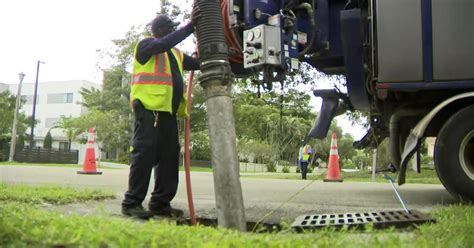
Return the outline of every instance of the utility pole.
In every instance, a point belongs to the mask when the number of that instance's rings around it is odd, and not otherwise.
[[[375,182],[376,169],[377,161],[377,148],[376,148],[374,149],[373,150],[373,155],[372,172],[372,182]]]
[[[11,139],[9,157],[9,162],[13,162],[14,160],[15,151],[16,147],[16,138],[18,119],[18,114],[21,96],[21,94],[22,82],[25,76],[25,75],[22,71],[19,75],[20,81],[18,86],[16,98],[16,102],[13,122]]]
[[[220,0],[195,0],[195,6],[199,9],[200,17],[196,26],[196,30],[199,49],[201,75],[199,81],[204,90],[206,101],[210,142],[211,154],[211,161],[213,169],[214,187],[218,222],[219,226],[245,231],[246,227],[245,215],[239,171],[239,162],[237,154],[236,139],[232,102],[229,94],[229,90],[234,77],[230,68],[227,45],[224,38],[223,23],[220,4]]]
[[[34,141],[34,132],[35,118],[36,110],[37,92],[38,86],[39,68],[41,63],[45,63],[38,60],[37,63],[37,68],[35,84],[33,100],[32,120],[31,124],[30,143],[30,149],[34,148],[33,147]]]

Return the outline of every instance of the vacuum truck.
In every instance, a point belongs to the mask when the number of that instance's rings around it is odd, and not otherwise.
[[[221,0],[225,38],[230,54],[230,63],[233,73],[240,78],[259,73],[260,83],[270,90],[273,82],[281,82],[287,74],[301,69],[301,63],[305,63],[329,75],[344,75],[346,79],[347,93],[342,93],[337,89],[315,90],[313,94],[323,99],[323,103],[308,137],[319,139],[326,137],[331,121],[336,115],[349,111],[363,111],[368,113],[370,126],[367,133],[361,140],[354,143],[354,148],[376,147],[383,139],[389,138],[389,153],[391,166],[398,171],[398,184],[404,184],[408,162],[415,157],[415,169],[420,171],[420,147],[425,137],[436,137],[434,152],[434,165],[442,184],[456,198],[465,201],[474,201],[474,1],[468,0]]]

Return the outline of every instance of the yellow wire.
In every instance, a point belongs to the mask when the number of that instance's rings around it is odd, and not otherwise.
[[[281,203],[278,207],[272,210],[266,214],[260,219],[258,220],[252,230],[252,232],[254,232],[258,225],[266,218],[271,215],[277,210],[281,208],[282,206],[290,201],[295,197],[302,192],[309,186],[317,180],[318,179],[314,179],[311,181],[306,185],[291,196],[285,201]]]

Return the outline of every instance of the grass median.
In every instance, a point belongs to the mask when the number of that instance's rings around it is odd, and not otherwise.
[[[386,230],[374,230],[369,227],[366,231],[342,230],[337,230],[328,229],[300,234],[294,233],[287,227],[283,231],[275,233],[245,233],[219,228],[203,227],[179,226],[170,221],[162,220],[138,221],[125,218],[110,216],[94,216],[68,215],[52,211],[43,210],[38,203],[45,201],[55,204],[79,201],[102,199],[111,196],[106,192],[94,193],[67,188],[19,186],[1,185],[1,195],[8,195],[0,199],[0,247],[7,247],[127,247],[431,247],[471,247],[474,243],[474,210],[473,206],[457,205],[437,209],[431,214],[437,219],[437,223],[422,225],[417,229],[411,231],[390,229]],[[29,200],[35,193],[40,200]]]
[[[421,173],[417,173],[413,171],[409,170],[407,171],[406,180],[407,183],[435,184],[439,184],[441,183],[438,178],[434,169],[423,169]],[[282,179],[301,180],[301,174],[297,173],[244,173],[241,177],[251,178],[272,179]],[[347,182],[372,182],[372,175],[370,171],[345,172],[343,171],[339,173],[343,180]],[[321,171],[318,173],[308,173],[307,177],[309,181],[310,180],[323,180],[327,174]],[[388,182],[381,173],[376,173],[375,182]],[[397,176],[397,173],[385,173],[396,180]]]
[[[115,194],[111,191],[102,189],[75,189],[67,187],[53,186],[38,186],[14,185],[0,184],[0,203],[15,202],[15,203],[36,204],[46,203],[55,204],[64,204],[78,202],[83,202],[91,200],[99,200],[115,198]]]

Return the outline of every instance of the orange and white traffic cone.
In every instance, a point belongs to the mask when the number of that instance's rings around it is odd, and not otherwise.
[[[340,178],[339,163],[339,158],[337,144],[337,140],[336,133],[332,133],[332,138],[330,152],[328,166],[326,178],[325,177],[324,182],[341,182],[343,181],[341,177]]]
[[[97,175],[98,174],[102,174],[102,172],[97,171],[96,168],[96,161],[94,143],[94,128],[89,128],[88,141],[86,147],[86,152],[83,164],[83,171],[77,171],[78,174],[93,174]]]

